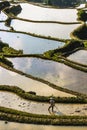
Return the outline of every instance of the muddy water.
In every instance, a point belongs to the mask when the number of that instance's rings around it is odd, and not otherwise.
[[[15,94],[9,92],[5,92],[1,91],[0,94],[0,106],[14,109],[27,112],[32,113],[49,115],[50,114],[48,110],[49,106],[49,103],[39,103],[31,101],[25,100],[21,98]],[[56,103],[56,107],[54,109],[54,114],[59,115],[87,115],[87,105],[85,104],[61,104],[57,103],[59,104]]]
[[[0,121],[0,129],[3,130],[23,130],[21,129],[26,130],[87,130],[87,127],[82,126],[84,127],[74,126],[76,127],[70,126],[52,126],[48,125],[50,126],[44,125],[38,125],[26,124],[18,123],[8,122],[6,125],[4,121]]]
[[[83,64],[87,64],[87,50],[80,50],[76,52],[69,56],[68,59],[78,62]]]
[[[35,93],[38,95],[45,96],[49,96],[53,95],[62,97],[66,96],[67,97],[73,96],[73,95],[63,92],[57,90],[52,88],[45,84],[37,81],[35,80],[33,80],[29,78],[25,77],[13,72],[7,70],[2,68],[1,66],[0,69],[0,79],[1,79],[0,81],[0,85],[12,85],[17,86],[22,89],[26,91],[26,92],[31,91],[37,92]]]
[[[78,92],[85,93],[86,95],[87,91],[87,73],[82,72],[75,69],[69,67],[63,64],[47,60],[45,60],[34,58],[9,58],[9,60],[13,62],[14,68],[18,69],[28,74],[30,74],[37,77],[42,78],[59,86],[61,86],[65,88],[67,88]]]
[[[16,49],[20,49],[24,51],[22,52],[25,54],[40,54],[46,51],[55,49],[63,46],[65,44],[62,42],[56,41],[44,39],[30,36],[28,35],[16,33],[5,32],[1,31],[3,32],[0,32],[0,39],[4,42],[10,44],[8,45]]]
[[[70,25],[60,24],[56,24],[48,23],[50,24],[46,23],[35,23],[23,21],[17,20],[12,20],[11,25],[16,31],[29,32],[33,34],[35,34],[48,37],[60,38],[65,39],[69,39],[70,37],[70,33],[80,25],[81,24],[70,24],[72,25],[68,24]]]
[[[54,21],[69,22],[76,22],[77,20],[77,10],[75,9],[60,9],[46,8],[41,7],[26,3],[21,3],[23,4],[20,4],[22,8],[22,9],[21,13],[17,16],[21,18],[34,20],[41,21]],[[27,12],[29,13],[26,13]]]

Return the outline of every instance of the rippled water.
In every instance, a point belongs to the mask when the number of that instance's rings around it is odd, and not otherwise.
[[[16,109],[17,110],[24,111],[30,113],[43,114],[47,115],[45,114],[49,115],[50,114],[48,110],[49,106],[50,106],[49,102],[47,103],[38,102],[34,102],[29,100],[25,100],[13,93],[7,92],[5,92],[1,91],[0,94],[0,106],[8,108]],[[66,103],[61,104],[59,103],[55,103],[56,107],[54,107],[54,114],[59,115],[87,115],[87,110],[85,110],[85,108],[87,109],[87,105],[85,104],[64,104]],[[79,110],[79,112],[75,112],[78,110]]]
[[[11,29],[9,28],[11,27],[6,27],[4,22],[0,22],[0,29],[7,30]]]
[[[0,21],[6,20],[7,19],[7,15],[5,15],[2,11],[0,14]]]
[[[78,92],[85,93],[86,95],[87,91],[87,85],[86,87],[87,81],[87,73],[82,72],[67,66],[61,63],[58,63],[53,61],[45,60],[34,58],[9,58],[9,60],[13,62],[14,68],[15,68],[24,72],[28,74],[30,74],[37,77],[42,78],[59,86],[61,86],[65,88],[67,88]]]

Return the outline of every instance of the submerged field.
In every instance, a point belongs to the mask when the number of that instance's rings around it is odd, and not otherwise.
[[[9,7],[5,11],[5,9],[1,11],[0,18],[0,80],[0,115],[1,113],[0,119],[3,120],[20,122],[25,123],[41,124],[58,125],[87,125],[87,58],[86,60],[87,53],[86,44],[87,40],[79,40],[79,45],[76,38],[70,34],[78,27],[84,23],[77,21],[77,15],[78,9],[63,9],[47,8],[34,5],[27,2],[22,2],[17,4],[19,4],[22,10],[21,9],[16,16],[13,10],[8,11]],[[50,114],[48,110],[49,104],[49,99],[52,95],[55,99],[56,103],[56,107],[54,113]],[[10,3],[12,7],[18,3]],[[69,45],[71,41],[71,47]],[[52,129],[56,129],[56,127]]]

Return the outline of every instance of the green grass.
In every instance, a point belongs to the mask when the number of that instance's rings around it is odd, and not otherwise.
[[[0,85],[0,90],[3,91],[12,92],[23,98],[23,99],[36,101],[41,102],[49,102],[50,96],[42,96],[30,94],[27,92],[26,92],[20,88],[19,88],[15,86]],[[55,98],[55,102],[58,103],[87,103],[87,102],[86,98],[80,95],[81,96],[73,97],[75,96],[71,97],[53,97]]]
[[[1,120],[10,121],[25,123],[39,124],[50,125],[73,125],[73,126],[77,125],[81,126],[86,125],[87,127],[87,116],[64,116],[66,115],[62,116],[48,115],[30,114],[32,113],[30,113],[19,111],[7,108],[1,107],[0,108],[0,118]]]

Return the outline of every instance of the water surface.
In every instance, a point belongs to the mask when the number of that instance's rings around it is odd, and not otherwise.
[[[79,9],[85,8],[85,4],[79,4],[81,5],[76,8]]]
[[[70,33],[80,25],[81,24],[73,24],[69,25],[71,24],[68,25],[64,24],[60,24],[46,23],[35,23],[29,22],[18,20],[12,20],[11,25],[16,31],[26,32],[29,33],[29,32],[33,34],[41,35],[42,36],[51,37],[65,39],[69,39],[70,37]]]
[[[80,63],[85,64],[87,64],[87,50],[80,50],[72,54],[68,57],[68,59],[73,60]]]
[[[0,106],[8,108],[16,109],[17,110],[24,111],[30,113],[43,114],[48,115],[50,114],[48,110],[50,103],[49,105],[49,101],[48,103],[34,102],[29,100],[25,100],[15,94],[8,92],[6,92],[0,91]],[[56,103],[56,107],[54,109],[56,115],[87,115],[87,110],[84,109],[87,108],[87,105],[85,104],[61,104],[57,103],[59,104]],[[77,111],[76,113],[76,110],[80,110],[79,114]]]
[[[34,5],[26,3],[22,3],[20,4],[22,8],[22,9],[21,13],[18,15],[17,16],[21,18],[34,20],[41,21],[54,21],[69,22],[76,22],[77,20],[77,10],[75,9],[59,9],[47,8],[41,7]]]
[[[0,126],[1,130],[21,130],[21,128],[24,130],[87,130],[87,127],[85,126],[79,127],[81,126],[58,126],[44,125],[38,125],[26,124],[22,123],[24,124],[20,123],[18,123],[8,122],[6,125],[4,121],[0,121]]]
[[[4,22],[0,22],[0,29],[7,30],[11,29],[10,28],[10,27],[5,26],[5,23]]]
[[[7,15],[5,15],[1,10],[0,17],[0,21],[3,21],[7,19]]]
[[[52,96],[50,95],[65,97],[63,96],[69,97],[74,95],[63,92],[57,90],[52,88],[45,84],[35,80],[28,78],[24,76],[22,76],[18,74],[5,69],[1,67],[0,68],[0,79],[1,79],[0,81],[0,85],[8,85],[17,86],[22,89],[26,91],[26,92],[31,91],[37,92],[36,93],[37,95],[46,96]]]
[[[63,46],[65,44],[62,42],[56,41],[44,39],[42,38],[33,37],[29,35],[18,33],[5,32],[1,31],[0,34],[0,40],[2,40],[4,42],[9,44],[9,46],[14,47],[12,48],[23,50],[23,53],[26,54],[40,54],[46,51],[55,49]]]
[[[45,60],[34,58],[9,58],[9,60],[13,62],[14,68],[15,68],[24,72],[28,74],[30,74],[37,77],[42,78],[59,86],[61,86],[65,88],[67,88],[78,92],[85,93],[86,95],[87,91],[87,73],[82,72],[80,71],[67,66],[61,63],[58,63],[53,61]]]

